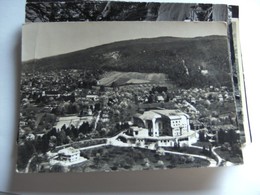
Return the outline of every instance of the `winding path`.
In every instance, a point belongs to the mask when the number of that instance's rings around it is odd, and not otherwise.
[[[217,166],[220,166],[222,162],[223,161],[224,161],[215,151],[215,149],[217,149],[221,147],[222,146],[217,146],[219,147],[212,147],[212,153],[217,159]],[[204,147],[191,145],[190,147],[197,148],[202,150],[203,148]]]
[[[100,118],[101,111],[99,111],[95,121],[93,131],[95,131],[97,126],[97,124]]]
[[[35,157],[35,155],[33,155],[29,160],[25,169],[24,172],[27,173],[29,172],[30,165],[32,161]]]
[[[82,150],[86,150],[100,147],[108,145],[106,142],[105,144],[101,144],[84,147],[78,149],[81,151]]]
[[[217,146],[219,147],[213,147],[212,150],[212,154],[219,160],[217,162],[219,163],[216,165],[220,166],[224,160],[215,152],[215,149],[217,149],[221,147],[222,146]]]
[[[199,155],[187,153],[177,152],[166,150],[164,150],[165,152],[166,153],[179,155],[184,156],[191,156],[197,158],[198,158],[209,161],[210,163],[208,167],[215,167],[219,166],[219,165],[222,160],[213,150],[216,149],[215,147],[214,149],[212,149],[213,154],[218,158],[218,161],[215,160],[211,158],[207,157],[203,155]],[[107,142],[105,144],[101,144],[80,148],[80,150],[85,150],[100,147],[108,145],[112,145],[120,147],[132,147],[132,145],[130,146],[129,144],[121,142],[122,141],[117,140],[117,139],[119,135],[123,135],[123,132],[122,132],[117,135],[113,137],[110,138],[106,138]],[[192,147],[200,149],[202,149],[202,147],[196,146],[190,146]]]
[[[209,163],[210,163],[208,167],[219,167],[223,160],[214,150],[220,147],[213,147],[212,149],[212,153],[217,159],[217,160],[207,157],[208,156],[194,154],[178,152],[173,151],[165,150],[165,153],[180,155],[185,156],[191,156],[197,158],[198,158],[209,161]],[[107,143],[101,144],[100,144],[84,147],[78,149],[81,150],[86,150],[99,147],[110,145],[121,147],[139,147],[135,144],[133,144],[129,145],[128,143],[124,143],[116,139],[121,135],[124,135],[124,133],[122,132],[117,135],[110,138],[105,138],[106,142]],[[190,147],[196,148],[202,150],[203,148],[204,147],[191,145]],[[28,168],[30,164],[30,163],[33,158],[33,156],[29,161],[27,165]],[[98,139],[92,139],[92,141],[96,140],[100,140],[100,138],[96,138]],[[84,140],[82,140],[78,142],[84,142]],[[153,149],[152,149],[150,150],[155,150]],[[103,137],[102,139],[104,139]]]
[[[174,154],[180,155],[183,156],[190,156],[206,160],[210,162],[210,165],[207,167],[217,167],[218,165],[217,166],[217,161],[216,161],[213,159],[202,155],[198,155],[186,153],[177,152],[165,150],[165,153]]]
[[[217,149],[213,147],[212,150],[214,155],[217,157],[218,161],[215,160],[215,159],[207,157],[203,155],[199,155],[187,153],[177,152],[165,150],[164,149],[165,153],[180,155],[185,156],[190,156],[206,160],[210,162],[209,168],[210,167],[215,167],[219,166],[219,165],[222,160],[215,152],[214,149]],[[118,135],[111,138],[107,138],[107,145],[113,145],[121,147],[127,147],[125,146],[131,147],[133,147],[128,145],[130,144],[125,143],[118,143],[121,142],[117,140],[117,138],[119,135],[123,135],[123,132],[122,132],[118,134]],[[204,148],[197,146],[190,146],[196,148],[203,150],[202,149]]]

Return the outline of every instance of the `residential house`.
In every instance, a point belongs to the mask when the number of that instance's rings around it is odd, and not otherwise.
[[[72,147],[68,147],[60,150],[56,153],[54,153],[48,152],[47,155],[48,155],[50,160],[49,162],[51,166],[58,164],[65,167],[73,166],[82,163],[83,163],[88,160],[87,159],[80,156],[80,150]]]
[[[74,147],[68,147],[70,148],[65,148],[59,151],[58,152],[59,159],[63,161],[72,162],[79,160],[80,156],[80,151],[77,149],[72,148]]]
[[[89,100],[94,101],[95,102],[99,100],[99,96],[97,95],[86,95],[86,99]]]

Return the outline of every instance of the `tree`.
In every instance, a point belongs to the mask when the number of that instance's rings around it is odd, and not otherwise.
[[[209,148],[209,155],[212,155],[212,145],[210,143]]]
[[[220,129],[217,134],[218,134],[218,141],[221,145],[222,144],[226,141],[225,138],[225,131],[222,129]]]
[[[116,123],[115,127],[116,131],[120,131],[121,129],[121,125],[118,123]]]
[[[53,172],[64,173],[68,171],[64,166],[59,163],[55,164],[51,167],[51,172]]]
[[[231,146],[235,143],[237,143],[237,141],[239,138],[238,134],[236,134],[235,130],[229,130],[227,134],[227,140],[231,145]]]
[[[28,163],[28,161],[36,151],[35,146],[35,142],[33,141],[25,141],[24,145],[23,146],[19,146],[18,149],[19,153],[18,151],[18,156],[17,163],[18,169],[23,169],[25,168],[27,163]]]
[[[204,142],[205,140],[205,132],[203,131],[199,131],[199,141]]]
[[[71,95],[71,102],[74,103],[75,101],[75,94],[73,92]]]
[[[101,104],[99,103],[95,103],[95,107],[94,111],[96,111],[96,112],[101,110]]]
[[[162,160],[158,160],[157,165],[158,167],[163,168],[164,166],[164,162]]]
[[[106,128],[102,127],[104,128],[101,128],[99,132],[101,137],[105,136],[107,132]]]
[[[66,128],[66,125],[64,125],[66,124],[62,125],[61,130],[64,130],[65,132]]]
[[[55,127],[53,127],[52,130],[47,133],[47,134],[50,139],[51,136],[55,136],[56,138],[57,134],[57,131]]]
[[[80,133],[86,134],[86,127],[85,129],[86,124],[84,121],[80,126],[78,130]]]
[[[67,144],[66,143],[66,134],[64,129],[63,129],[57,134],[56,138],[57,136],[57,145]]]
[[[71,125],[71,130],[73,137],[73,138],[77,138],[79,133],[78,129],[76,128],[74,127],[76,126]]]
[[[80,125],[79,130],[79,132],[84,134],[84,135],[91,132],[91,128],[88,122],[84,122]]]
[[[106,86],[102,85],[100,87],[100,92],[105,92],[105,87]]]
[[[233,153],[233,155],[237,155],[241,157],[242,157],[242,151],[239,144],[235,143],[237,144],[233,144],[231,149]]]
[[[205,154],[207,153],[206,146],[204,144],[203,147],[202,153]]]
[[[47,134],[43,135],[42,140],[42,146],[41,149],[42,147],[42,152],[45,153],[49,150],[49,139],[47,135],[45,135]]]
[[[86,136],[82,133],[80,132],[78,135],[79,140],[81,140],[85,138]]]
[[[114,82],[116,81],[112,82],[111,86],[113,89],[114,90],[118,89],[118,86],[116,82]]]
[[[125,122],[124,124],[123,122],[122,129],[128,129],[130,127],[128,123],[129,122]]]

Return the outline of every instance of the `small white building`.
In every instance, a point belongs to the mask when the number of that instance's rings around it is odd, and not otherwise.
[[[82,163],[88,160],[80,156],[80,150],[72,147],[68,147],[60,150],[56,153],[49,153],[48,156],[50,157],[50,161],[49,162],[51,166],[56,165],[54,164],[59,164],[65,167],[67,167]]]
[[[31,141],[35,140],[35,135],[31,133],[27,135],[26,138],[27,141]]]
[[[65,148],[59,151],[58,152],[59,159],[63,161],[73,162],[78,160],[80,156],[80,152],[79,150],[72,147],[68,147],[70,148]]]
[[[97,101],[99,100],[99,96],[97,95],[86,95],[86,99],[88,100]]]
[[[148,137],[149,135],[148,129],[140,127],[138,127],[134,126],[130,128],[131,134],[135,137]]]

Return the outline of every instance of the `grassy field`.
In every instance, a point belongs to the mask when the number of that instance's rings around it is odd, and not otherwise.
[[[80,117],[76,116],[68,116],[64,117],[59,117],[59,119],[56,125],[55,126],[56,129],[61,129],[64,124],[66,127],[70,127],[72,125],[77,128],[78,128],[83,124],[81,123],[86,122],[91,123],[93,120],[93,116]]]
[[[137,84],[142,84],[146,83],[155,84],[165,84],[168,79],[167,80],[167,75],[162,73],[149,73],[129,72],[124,72],[112,71],[104,74],[102,78],[99,81],[99,85],[109,86],[114,82],[118,85]]]
[[[219,148],[214,151],[222,158],[227,161],[229,161],[235,164],[242,164],[243,162],[242,154],[234,153],[236,152],[222,150]]]
[[[177,155],[170,154],[160,155],[154,151],[149,150],[145,149],[135,148],[126,148],[110,146],[105,146],[107,147],[103,147],[82,151],[82,156],[88,159],[87,163],[83,166],[73,167],[70,172],[81,172],[104,171],[108,171],[131,170],[152,170],[163,169],[180,168],[199,167],[208,166],[210,162],[197,158],[193,158]]]

